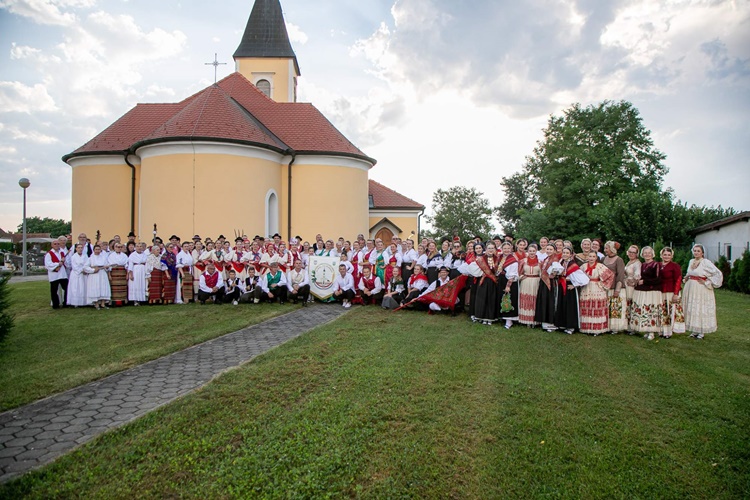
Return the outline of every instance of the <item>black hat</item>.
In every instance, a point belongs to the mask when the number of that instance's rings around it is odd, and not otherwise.
[[[130,231],[127,236],[128,237],[136,237],[135,233],[132,231]]]
[[[198,234],[194,235],[192,239],[193,241],[197,241],[201,240],[201,238]]]
[[[253,238],[253,240],[257,240],[260,239],[260,236],[256,234]]]
[[[169,241],[173,240],[177,240],[180,241],[180,238],[178,236],[174,235],[170,236]]]
[[[224,235],[222,234],[218,236],[217,239],[217,240],[220,239],[226,239]]]
[[[279,233],[275,233],[272,237],[273,238],[281,238],[281,235]]]
[[[159,237],[158,236],[154,238],[154,242],[163,243],[163,240]]]
[[[440,272],[444,271],[449,272],[450,272],[448,268],[449,267],[443,266],[442,265],[439,269]]]
[[[236,237],[234,241],[237,242],[242,242],[244,241],[242,237],[238,236],[239,237]]]
[[[500,235],[495,235],[492,239],[493,241],[496,240],[501,240],[504,239],[499,236]]]

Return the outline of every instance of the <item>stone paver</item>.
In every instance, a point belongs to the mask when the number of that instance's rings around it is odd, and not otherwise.
[[[0,482],[5,482],[30,470],[46,464],[102,433],[131,421],[200,387],[216,376],[314,328],[337,318],[347,310],[339,306],[315,304],[183,350],[100,380],[4,413],[0,415],[0,454]]]

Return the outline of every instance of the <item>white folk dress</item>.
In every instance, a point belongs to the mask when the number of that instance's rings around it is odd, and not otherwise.
[[[711,333],[717,331],[717,324],[715,298],[713,289],[721,286],[723,282],[723,276],[721,272],[710,260],[704,258],[700,259],[692,259],[688,265],[687,278],[683,291],[683,304],[686,330],[693,333],[700,334]]]
[[[107,255],[102,252],[98,255],[94,254],[89,259],[88,264],[85,269],[86,277],[86,299],[88,304],[93,304],[101,300],[105,300],[109,301],[111,296],[111,292],[108,269],[108,259]],[[96,273],[94,267],[105,267],[106,269],[100,269]]]
[[[145,253],[132,252],[128,258],[128,271],[133,273],[133,280],[128,280],[128,297],[129,301],[144,302],[147,300],[146,270],[147,254]]]
[[[88,263],[88,257],[77,253],[73,253],[69,256],[71,263],[71,267],[67,292],[66,297],[67,304],[70,306],[84,306],[89,304],[86,299],[86,276],[84,271]]]

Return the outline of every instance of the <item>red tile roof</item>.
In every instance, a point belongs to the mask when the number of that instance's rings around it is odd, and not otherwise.
[[[414,209],[423,210],[425,206],[375,181],[370,179],[368,188],[369,194],[372,198],[373,204],[372,209]]]
[[[233,74],[178,103],[139,104],[94,138],[73,152],[63,157],[63,161],[78,156],[132,152],[143,144],[174,140],[207,139],[238,143],[249,143],[267,147],[272,150],[337,155],[359,158],[374,164],[375,160],[366,156],[326,119],[313,105],[306,103],[278,103],[270,99],[239,73]]]

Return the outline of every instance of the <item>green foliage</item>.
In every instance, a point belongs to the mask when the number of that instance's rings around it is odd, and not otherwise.
[[[671,190],[662,191],[662,182],[668,168],[662,163],[666,156],[655,147],[649,131],[643,124],[637,109],[629,101],[605,102],[583,108],[579,103],[564,111],[562,116],[551,116],[542,140],[537,143],[532,155],[528,156],[521,172],[500,180],[506,196],[503,204],[496,208],[497,217],[506,229],[513,229],[515,234],[533,239],[543,234],[559,236],[577,241],[585,237],[597,237],[625,242],[632,241],[641,246],[660,239],[675,247],[689,246],[692,240],[690,229],[737,213],[733,208],[689,206],[673,199]]]
[[[4,341],[14,326],[14,318],[9,311],[10,307],[10,290],[9,281],[11,276],[9,275],[0,275],[0,345],[4,344]]]
[[[750,251],[744,250],[742,258],[734,260],[734,266],[728,278],[725,273],[724,277],[727,288],[731,290],[747,294],[750,293]]]
[[[51,237],[57,237],[61,235],[68,235],[71,231],[71,222],[67,222],[62,219],[42,218],[35,216],[33,217],[27,217],[27,233],[49,233]],[[17,230],[20,233],[23,229],[23,224],[20,223]]]
[[[434,215],[425,217],[433,227],[432,236],[437,237],[452,237],[455,231],[463,242],[478,235],[484,237],[489,236],[493,229],[491,218],[493,211],[487,198],[474,188],[468,188],[460,186],[455,186],[446,190],[438,189],[433,196],[432,211]]]
[[[722,273],[724,286],[728,286],[728,284],[731,279],[731,274],[732,268],[731,264],[726,257],[722,255],[715,264]]]

